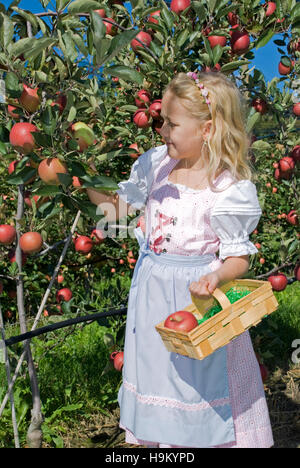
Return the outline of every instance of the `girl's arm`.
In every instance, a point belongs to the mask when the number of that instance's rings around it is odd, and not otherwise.
[[[249,269],[249,255],[244,255],[237,257],[227,257],[224,261],[223,265],[218,269],[213,272],[217,274],[219,281],[219,286],[221,286],[225,283],[235,279],[243,277],[243,275],[247,273]]]
[[[249,255],[245,255],[237,257],[227,257],[221,267],[218,269],[201,277],[198,282],[192,282],[189,287],[190,293],[197,298],[203,299],[207,299],[212,293],[215,289],[232,280],[243,277],[244,274],[248,272],[249,266]]]
[[[105,214],[106,220],[109,222],[115,222],[127,215],[130,214],[130,205],[125,202],[119,197],[118,193],[115,193],[107,191],[100,191],[93,189],[87,189],[87,193],[89,198],[92,203],[100,207],[101,211]]]

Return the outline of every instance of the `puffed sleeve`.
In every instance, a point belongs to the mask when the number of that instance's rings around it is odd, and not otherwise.
[[[132,165],[129,179],[118,183],[119,189],[116,191],[123,200],[134,208],[141,210],[146,204],[148,196],[154,177],[155,170],[166,155],[167,153],[167,145],[162,145],[157,147],[153,148],[142,154],[138,158]]]
[[[224,259],[229,256],[240,256],[250,254],[254,254],[258,252],[257,248],[249,240],[249,236],[257,226],[262,213],[257,196],[256,186],[250,180],[242,180],[233,184],[219,194],[211,214],[211,226],[217,236],[220,240],[219,251],[219,258]]]

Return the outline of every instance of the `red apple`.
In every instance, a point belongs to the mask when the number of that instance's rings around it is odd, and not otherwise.
[[[62,182],[59,181],[58,173],[62,173],[66,174],[68,172],[66,164],[61,161],[57,158],[46,158],[39,164],[38,169],[38,173],[41,179],[48,185],[58,185]]]
[[[162,100],[160,99],[156,99],[158,100],[153,101],[149,108],[149,112],[153,119],[158,119],[160,118],[161,108],[161,104]]]
[[[180,15],[180,13],[190,6],[191,2],[191,0],[172,0],[171,2],[170,9],[176,13],[178,15]]]
[[[218,44],[223,47],[226,46],[227,41],[227,37],[226,36],[212,35],[208,35],[207,38],[210,44],[211,48],[213,48]]]
[[[276,3],[274,2],[268,2],[262,6],[265,8],[266,8],[266,15],[267,17],[272,15],[276,9]]]
[[[196,318],[191,312],[183,310],[181,310],[174,313],[170,314],[167,318],[164,323],[164,327],[172,329],[177,331],[184,332],[188,332],[198,326],[198,322]]]
[[[290,224],[294,225],[298,225],[298,216],[296,210],[292,210],[287,214],[286,219]]]
[[[95,142],[95,136],[93,131],[88,125],[83,122],[79,121],[71,125],[71,131],[73,132],[74,136],[74,137],[77,141],[79,145],[79,151],[82,152]]]
[[[135,149],[138,152],[130,153],[129,156],[134,159],[135,159],[139,157],[140,155],[139,149],[137,143],[132,143],[134,144],[129,145],[129,148]]]
[[[38,92],[38,88],[31,88],[23,83],[23,91],[19,100],[20,103],[28,112],[33,113],[37,110],[40,104],[40,99],[37,93]]]
[[[28,122],[21,122],[13,125],[13,126],[10,132],[9,139],[12,146],[18,151],[25,154],[32,152],[35,147],[35,144],[33,136],[31,132],[39,132],[36,126]]]
[[[142,214],[142,217],[141,215],[137,224],[137,227],[141,227],[142,232],[145,233],[146,226],[145,222],[145,218]]]
[[[57,97],[58,96],[56,101],[53,101],[51,104],[52,107],[56,105],[59,107],[59,112],[61,115],[63,111],[66,106],[67,102],[67,97],[59,92],[56,92]]]
[[[41,249],[43,244],[43,240],[41,235],[37,232],[27,232],[20,237],[19,243],[21,248],[23,252],[27,254],[31,254],[39,252]]]
[[[16,120],[20,119],[20,114],[19,114],[14,111],[18,110],[18,108],[14,106],[10,105],[8,105],[8,114],[13,118]]]
[[[114,36],[117,34],[118,28],[116,25],[115,21],[110,17],[107,17],[103,18],[103,23],[105,24],[106,28],[106,34],[108,34],[112,36]],[[105,20],[110,20],[108,21]]]
[[[293,158],[289,156],[288,156],[281,158],[279,161],[279,167],[281,175],[281,177],[286,178],[286,176],[290,177],[291,174],[295,167],[295,163]]]
[[[145,46],[149,47],[152,40],[152,39],[151,35],[144,31],[140,31],[137,35],[136,38],[131,41],[131,45],[134,51],[137,52],[138,50],[138,48],[144,48],[144,46],[145,44]],[[142,41],[143,45],[135,39],[140,39],[138,40]]]
[[[11,249],[8,254],[9,261],[12,262],[10,263],[16,262],[16,256],[15,249]],[[27,256],[22,250],[21,254],[22,258],[22,266],[24,266],[26,264],[27,260]]]
[[[286,75],[290,73],[294,66],[294,62],[295,63],[292,59],[290,67],[285,65],[280,61],[278,67],[279,74],[284,75]]]
[[[133,118],[133,122],[140,128],[148,128],[150,125],[147,109],[140,109],[139,110],[135,112]]]
[[[265,383],[268,378],[269,374],[267,367],[264,364],[260,363],[259,364],[260,370],[263,383]]]
[[[113,362],[114,368],[119,371],[121,371],[124,363],[124,352],[122,351],[117,351],[113,353],[112,353],[110,358]]]
[[[105,18],[106,17],[106,13],[105,9],[96,9],[98,10],[94,10],[94,12],[98,13],[102,18]]]
[[[146,103],[149,104],[150,102],[151,97],[149,92],[148,91],[143,89],[144,90],[140,90],[137,94],[137,98],[136,96],[135,101],[136,106],[140,108],[144,108]]]
[[[247,52],[248,49],[250,44],[250,38],[247,31],[243,30],[239,30],[235,29],[232,34],[231,37],[231,48],[234,53],[241,54]]]
[[[227,16],[228,22],[229,22],[231,26],[237,25],[238,23],[238,18],[237,14],[233,12],[229,12]]]
[[[258,97],[254,99],[253,98],[251,106],[252,105],[255,108],[257,112],[261,113],[262,115],[266,113],[267,109],[267,104],[262,98]]]
[[[68,288],[63,288],[58,291],[57,290],[56,299],[59,302],[64,301],[69,302],[72,297],[72,291]]]
[[[299,102],[295,104],[294,103],[293,110],[294,115],[299,116],[300,116],[300,102]]]
[[[284,290],[287,284],[287,279],[286,275],[282,273],[278,273],[278,274],[271,275],[267,278],[270,282],[272,286],[272,289],[276,291],[280,291]]]
[[[300,281],[300,263],[296,264],[296,265],[294,269],[294,275],[297,280]]]
[[[296,145],[292,150],[290,154],[290,155],[294,160],[296,162],[300,162],[300,145]]]
[[[91,238],[86,236],[78,236],[75,240],[74,244],[75,248],[76,251],[82,253],[86,254],[90,252],[92,250],[93,246],[93,242]]]
[[[105,236],[102,230],[98,229],[93,229],[91,233],[91,238],[95,244],[100,244],[104,242],[106,237]]]
[[[157,10],[157,11],[150,13],[148,20],[150,22],[155,23],[153,24],[158,24],[159,22],[157,18],[154,18],[154,16],[159,16],[160,18],[160,10]]]
[[[7,225],[4,224],[0,225],[0,243],[6,245],[8,245],[15,241],[16,235],[16,231],[14,227],[10,225]]]

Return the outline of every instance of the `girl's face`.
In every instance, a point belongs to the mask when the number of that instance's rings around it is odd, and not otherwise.
[[[205,126],[201,128],[201,124],[182,105],[182,100],[173,95],[169,90],[164,95],[162,99],[161,116],[164,120],[163,126],[161,128],[160,133],[166,144],[167,144],[169,156],[175,159],[183,159],[188,158],[191,162],[196,162],[201,156],[201,149],[205,138],[207,133],[207,127],[210,125],[211,121],[206,122]]]

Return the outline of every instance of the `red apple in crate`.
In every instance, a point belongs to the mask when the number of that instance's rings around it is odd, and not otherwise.
[[[143,89],[143,90],[138,91],[137,96],[135,99],[135,103],[137,107],[142,108],[146,107],[145,106],[145,104],[149,104],[150,102],[151,97],[150,93],[146,90]]]
[[[183,310],[180,310],[168,316],[164,323],[164,327],[172,329],[177,331],[184,332],[188,332],[198,326],[198,322],[196,318],[191,312]]]
[[[268,278],[268,282],[269,280],[272,286],[272,289],[276,291],[280,291],[284,290],[287,284],[287,279],[286,275],[282,273],[277,273],[279,274],[270,275]]]
[[[291,210],[288,214],[286,218],[289,223],[293,225],[298,225],[298,216],[296,210]]]

